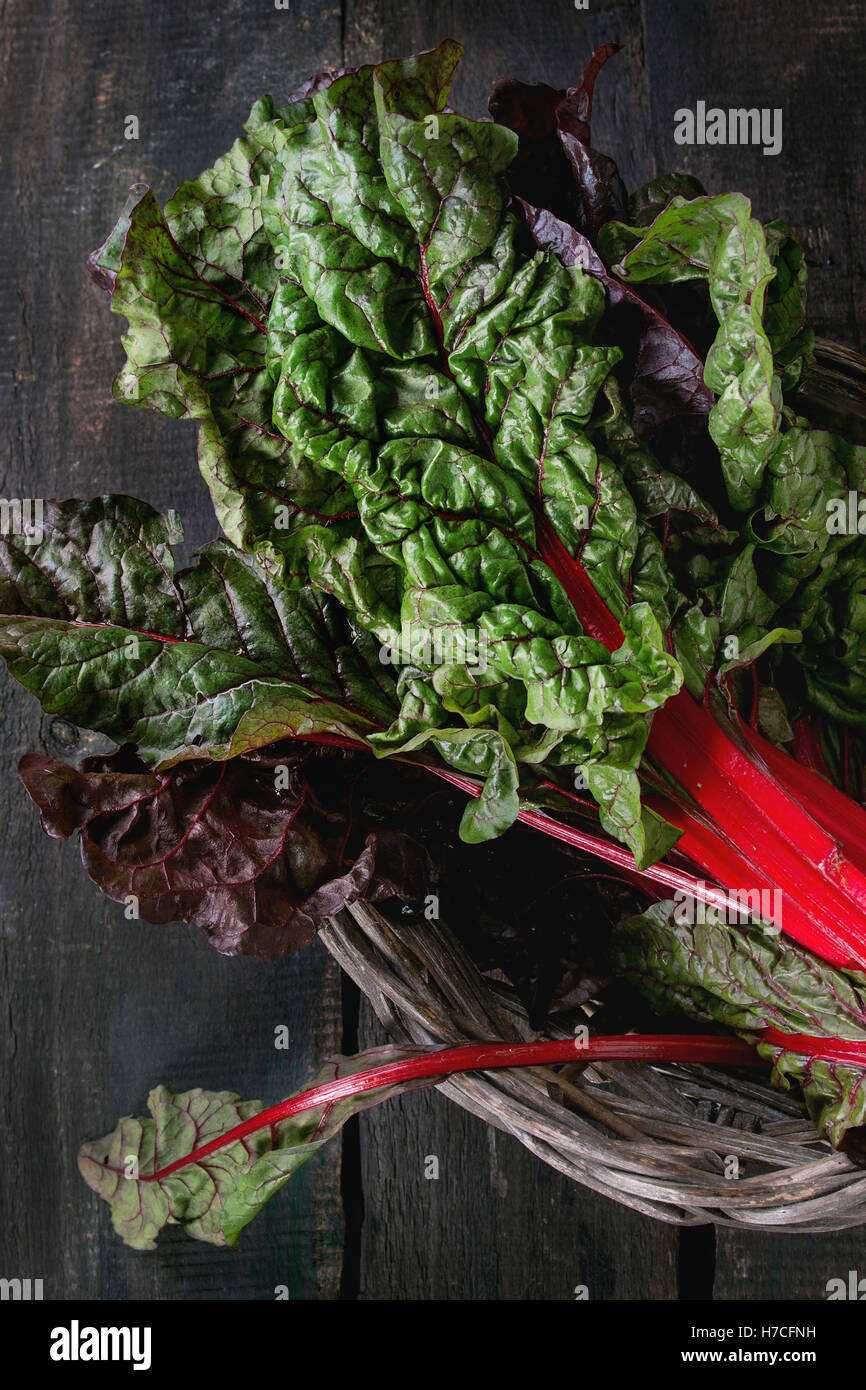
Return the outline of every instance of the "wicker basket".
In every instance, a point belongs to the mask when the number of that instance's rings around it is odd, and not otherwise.
[[[754,1079],[696,1065],[598,1062],[572,1065],[557,1072],[544,1068],[461,1074],[448,1078],[437,1089],[467,1110],[514,1137],[547,1163],[590,1189],[670,1224],[786,1228],[797,1233],[839,1230],[866,1222],[866,1173],[817,1137],[814,1127],[794,1100]],[[357,903],[331,920],[319,934],[330,952],[367,997],[377,1017],[395,1042],[453,1044],[466,1041],[525,1040],[540,1036],[529,1030],[525,1012],[504,985],[482,976],[443,923],[393,924],[368,904]],[[739,1177],[725,1177],[736,1157]],[[544,1036],[570,1036],[553,1029]]]
[[[785,1229],[798,1233],[834,1231],[866,1223],[866,1173],[819,1138],[796,1100],[752,1078],[694,1065],[595,1062],[553,1071],[541,1068],[456,1075],[439,1085],[440,1092],[492,1125],[511,1134],[545,1162],[589,1188],[641,1212],[673,1224]],[[523,1009],[506,987],[481,975],[443,924],[394,925],[367,904],[357,904],[333,919],[320,934],[330,952],[365,994],[381,1023],[396,1042],[451,1043],[534,1038]],[[845,434],[853,442],[866,443],[866,357],[821,339],[812,364],[792,403],[817,425]],[[739,1177],[729,1176],[734,1157]]]

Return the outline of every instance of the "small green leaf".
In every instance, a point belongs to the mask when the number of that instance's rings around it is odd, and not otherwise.
[[[110,1135],[82,1146],[77,1163],[88,1186],[109,1204],[114,1228],[128,1246],[151,1251],[166,1225],[181,1225],[191,1237],[215,1245],[236,1246],[241,1231],[298,1168],[334,1136],[351,1115],[414,1086],[434,1084],[434,1077],[379,1087],[275,1120],[259,1101],[243,1101],[235,1093],[196,1089],[175,1095],[165,1086],[156,1087],[148,1096],[148,1118],[124,1117]],[[379,1047],[350,1058],[332,1057],[304,1091],[366,1069],[418,1055],[426,1050]],[[242,1136],[220,1145],[220,1139],[241,1124],[250,1126]],[[191,1162],[191,1156],[212,1143],[215,1150]]]

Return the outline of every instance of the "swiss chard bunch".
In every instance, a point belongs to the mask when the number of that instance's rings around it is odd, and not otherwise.
[[[148,920],[195,919],[220,949],[275,956],[310,937],[318,920],[358,896],[418,892],[418,852],[395,827],[364,839],[320,750],[441,777],[468,795],[460,831],[469,844],[494,839],[518,821],[597,855],[653,889],[685,891],[718,907],[739,889],[766,894],[775,926],[840,970],[866,969],[866,814],[840,790],[863,751],[866,547],[859,533],[831,523],[840,500],[866,484],[866,452],[799,415],[796,388],[811,358],[803,254],[784,223],[759,224],[741,193],[710,196],[685,176],[664,176],[628,198],[612,161],[590,145],[593,84],[613,45],[598,50],[574,90],[505,82],[492,95],[493,122],[471,120],[447,108],[459,46],[448,40],[428,54],[311,79],[282,106],[262,98],[233,149],[161,207],[140,185],[90,267],[128,327],[116,398],[199,424],[198,461],[224,535],[178,576],[170,556],[179,523],[128,497],[47,505],[40,539],[5,537],[0,550],[0,654],[46,709],[124,746],[76,771],[31,755],[21,772],[51,834],[80,833],[87,870],[115,898],[135,893]]]
[[[305,729],[351,739],[380,756],[420,755],[481,780],[481,797],[467,806],[463,834],[476,841],[500,833],[517,818],[520,785],[539,765],[583,771],[606,830],[628,842],[640,863],[652,861],[677,836],[640,802],[637,774],[651,713],[678,689],[682,678],[651,603],[654,556],[639,554],[636,509],[616,466],[595,448],[586,431],[620,350],[593,341],[606,299],[600,282],[549,253],[523,250],[524,224],[507,207],[506,171],[517,151],[517,136],[503,127],[444,111],[459,46],[447,42],[432,53],[318,82],[279,110],[267,99],[254,108],[246,136],[213,169],[180,189],[163,213],[148,190],[138,188],[94,264],[127,322],[127,364],[114,386],[117,398],[201,422],[199,462],[232,553],[248,556],[283,604],[328,603],[352,629],[358,676],[338,708],[321,680],[318,636],[300,665],[260,666],[259,632],[197,668],[189,700],[185,647],[139,648],[142,680],[126,681],[126,640],[116,631],[121,665],[105,658],[103,629],[55,626],[53,664],[83,668],[98,655],[107,685],[124,683],[123,702],[82,700],[81,681],[67,687],[64,716],[131,741],[157,770],[198,752],[225,758]],[[581,620],[551,559],[580,551],[622,625],[624,637],[611,652]],[[26,622],[3,632],[3,649],[17,676],[58,706],[29,655],[36,628]],[[153,614],[136,624],[161,637],[178,636]],[[169,686],[183,712],[165,709]],[[87,619],[73,604],[65,621]]]

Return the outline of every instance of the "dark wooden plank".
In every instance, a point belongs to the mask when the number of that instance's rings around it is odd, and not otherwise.
[[[862,150],[866,129],[866,105],[863,100],[865,16],[862,7],[850,2],[804,6],[793,0],[778,0],[773,6],[756,6],[743,0],[723,5],[674,0],[666,5],[645,7],[644,43],[651,106],[647,136],[657,168],[681,167],[696,174],[711,192],[736,187],[748,195],[760,217],[781,216],[797,227],[810,256],[810,315],[820,332],[862,349],[866,328],[861,240],[864,185]],[[827,1280],[858,1267],[866,1274],[866,1231],[811,1236],[719,1230],[713,1296],[718,1299],[824,1298]],[[680,107],[692,107],[701,98],[709,105],[783,108],[783,152],[767,157],[754,148],[682,147],[673,142],[673,112]]]
[[[583,12],[564,0],[538,6],[504,0],[495,9],[463,3],[421,3],[410,7],[387,1],[348,4],[346,27],[347,60],[357,62],[431,46],[450,33],[467,49],[455,82],[454,105],[481,116],[492,80],[506,73],[563,86],[574,82],[592,46],[610,39],[624,46],[600,80],[593,122],[594,144],[615,154],[629,188],[669,168],[697,173],[711,192],[737,187],[752,197],[760,216],[784,216],[797,225],[811,250],[811,309],[819,329],[856,344],[863,333],[863,282],[854,210],[862,206],[864,178],[859,153],[864,132],[862,11],[847,3],[805,8],[786,0],[769,8],[742,3],[593,4]],[[676,1297],[678,1264],[681,1297],[710,1297],[713,1287],[713,1241],[711,1232],[676,1233],[573,1188],[503,1136],[488,1137],[477,1122],[427,1092],[406,1097],[361,1119],[367,1218],[363,1230],[362,1288],[365,1297],[565,1297],[572,1269],[578,1266],[595,1297]],[[715,1297],[805,1296],[800,1290],[816,1287],[816,1270],[855,1260],[863,1236],[791,1237],[719,1231]],[[781,156],[719,147],[685,148],[673,143],[674,111],[701,98],[722,105],[783,106],[785,139]],[[423,1155],[437,1152],[451,1178],[448,1188],[422,1180]],[[507,1169],[509,1189],[503,1200],[501,1176]]]
[[[362,1298],[570,1299],[578,1285],[588,1285],[590,1298],[676,1298],[678,1232],[577,1187],[541,1163],[510,1136],[497,1133],[437,1095],[423,1091],[360,1118],[366,1215],[362,1233]],[[387,0],[379,4],[347,4],[346,61],[353,64],[431,47],[449,34],[464,44],[465,54],[456,76],[452,101],[456,108],[483,117],[492,82],[506,74],[563,86],[574,84],[593,46],[612,37],[628,46],[609,82],[617,103],[599,103],[599,133],[612,146],[618,124],[623,135],[633,130],[643,88],[639,43],[634,36],[640,24],[640,3],[602,4],[582,13],[563,0],[540,6],[505,0],[492,20],[490,7],[466,3],[422,3],[411,6]],[[639,149],[623,173],[635,181],[651,176]],[[422,1170],[426,1154],[440,1157],[440,1181],[424,1181]]]
[[[588,1191],[543,1164],[510,1135],[500,1133],[430,1089],[402,1096],[360,1117],[364,1205],[360,1290],[361,1299],[543,1301],[632,1299],[661,1300],[677,1298],[677,1232]],[[361,1045],[372,1046],[385,1038],[368,1005],[362,1009]],[[438,1162],[438,1178],[427,1177],[433,1158]]]
[[[725,1231],[718,1240],[714,1298],[718,1300],[741,1300],[769,1301],[783,1299],[806,1301],[825,1301],[838,1287],[829,1281],[842,1279],[848,1289],[850,1272],[854,1271],[857,1280],[866,1278],[866,1233],[861,1229],[831,1233],[822,1236],[798,1235],[789,1232]]]
[[[760,218],[783,217],[798,229],[814,263],[810,270],[810,315],[818,330],[854,346],[862,345],[866,331],[866,285],[862,260],[862,213],[866,183],[861,150],[866,129],[864,32],[866,16],[856,0],[804,5],[797,0],[777,0],[767,7],[740,0],[720,5],[708,0],[672,0],[664,5],[645,7],[643,40],[650,97],[646,137],[657,170],[681,168],[696,174],[713,193],[734,187],[748,195]],[[764,156],[759,147],[677,146],[673,139],[675,110],[693,106],[701,98],[710,106],[783,109],[783,148],[779,155]]]
[[[339,973],[320,947],[276,967],[219,958],[190,927],[154,928],[126,921],[84,878],[74,848],[46,840],[13,771],[21,754],[34,746],[58,756],[77,753],[5,675],[0,686],[0,819],[7,828],[0,850],[3,1053],[0,1143],[0,1275],[44,1278],[46,1298],[273,1298],[276,1285],[287,1285],[293,1298],[338,1296],[343,1225],[338,1144],[311,1162],[247,1234],[238,1255],[197,1244],[175,1233],[154,1256],[127,1251],[111,1231],[106,1211],[76,1173],[78,1143],[112,1128],[118,1116],[141,1108],[153,1083],[214,1086],[273,1101],[298,1087],[341,1042]],[[6,350],[0,387],[2,495],[90,495],[106,490],[127,491],[182,512],[192,545],[217,533],[210,504],[195,464],[194,429],[112,402],[111,379],[122,359],[119,321],[86,275],[85,257],[112,225],[131,181],[144,177],[162,198],[230,146],[256,96],[270,89],[280,98],[312,71],[339,59],[339,14],[308,0],[293,0],[291,13],[245,3],[153,5],[144,0],[52,7],[50,16],[16,0],[4,10],[3,44],[2,335]],[[274,1049],[274,1027],[288,1023],[294,1042],[288,1052]],[[140,141],[124,141],[124,117],[139,116]]]

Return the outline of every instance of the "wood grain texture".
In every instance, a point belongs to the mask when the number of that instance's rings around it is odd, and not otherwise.
[[[361,1299],[552,1301],[677,1298],[677,1231],[594,1195],[537,1161],[516,1139],[493,1129],[432,1091],[421,1091],[390,1101],[387,1108],[360,1116],[364,1213],[360,1283]],[[384,1036],[366,1003],[361,1020],[362,1046],[372,1046]],[[438,1166],[438,1178],[426,1176],[433,1158]]]
[[[810,258],[809,312],[817,330],[860,349],[866,336],[866,274],[862,252],[863,214],[866,180],[861,151],[866,128],[864,31],[866,15],[856,0],[804,5],[798,0],[775,0],[771,6],[742,1],[720,5],[708,0],[671,0],[663,5],[645,5],[644,48],[649,96],[647,137],[657,168],[683,168],[698,176],[711,193],[734,187],[749,195],[760,218],[783,217],[797,229]],[[694,106],[699,98],[709,106],[782,108],[783,114],[783,152],[765,157],[758,147],[677,146],[673,139],[675,109]]]
[[[69,727],[51,720],[5,676],[0,687],[0,887],[3,1043],[0,1207],[4,1212],[0,1275],[44,1278],[46,1298],[273,1298],[276,1285],[287,1285],[293,1298],[338,1296],[343,1236],[339,1145],[332,1145],[307,1167],[246,1235],[239,1253],[215,1250],[171,1231],[157,1254],[143,1255],[125,1249],[113,1234],[105,1210],[77,1175],[78,1144],[111,1129],[120,1115],[141,1110],[149,1088],[163,1079],[177,1089],[200,1084],[274,1101],[302,1084],[341,1043],[339,971],[319,946],[277,967],[219,958],[190,927],[157,928],[124,921],[122,909],[101,898],[80,869],[75,848],[47,840],[14,772],[19,756],[30,748],[75,758]],[[269,89],[278,94],[339,57],[339,10],[295,1],[290,17],[265,4],[56,3],[36,9],[22,0],[5,6],[3,30],[2,294],[1,495],[82,496],[121,490],[179,510],[186,523],[187,551],[217,533],[210,502],[195,463],[195,428],[112,402],[111,381],[122,360],[119,321],[86,275],[85,258],[113,223],[130,181],[146,179],[162,199],[229,147],[256,96]],[[287,1023],[294,1043],[288,1052],[274,1050],[274,1027]],[[124,140],[124,118],[139,116],[140,140]]]
[[[668,167],[689,167],[714,191],[733,185],[754,197],[758,213],[784,215],[803,231],[813,261],[811,309],[822,333],[862,347],[866,311],[862,254],[864,14],[852,0],[806,6],[791,0],[765,6],[744,0],[602,0],[581,12],[568,0],[343,0],[343,4],[293,0],[287,12],[264,0],[99,0],[52,0],[41,6],[6,0],[0,34],[2,93],[0,364],[0,495],[88,495],[124,490],[184,514],[188,550],[214,534],[215,522],[194,462],[194,428],[112,403],[109,383],[120,363],[119,324],[87,278],[83,260],[112,224],[128,183],[144,178],[162,199],[229,147],[256,96],[270,90],[279,99],[312,71],[430,46],[449,33],[467,45],[453,94],[456,106],[482,116],[492,79],[508,74],[567,86],[595,43],[617,39],[625,49],[600,80],[594,142],[616,154],[630,186]],[[122,1248],[74,1167],[77,1146],[141,1105],[154,1082],[227,1086],[269,1101],[297,1086],[341,1040],[343,1024],[337,970],[317,947],[278,967],[220,959],[191,930],[131,924],[84,879],[74,849],[46,840],[13,773],[28,748],[76,757],[66,726],[41,718],[34,704],[5,678],[0,686],[0,977],[2,1032],[0,1164],[0,1275],[43,1278],[50,1298],[268,1298],[284,1283],[294,1297],[336,1299],[342,1286],[366,1299],[572,1299],[581,1284],[594,1300],[688,1296],[821,1298],[826,1279],[866,1265],[865,1238],[718,1233],[715,1272],[712,1237],[677,1232],[585,1193],[432,1092],[410,1095],[362,1118],[348,1144],[351,1270],[343,1271],[340,1148],[334,1144],[302,1171],[247,1232],[239,1254],[210,1250],[174,1233],[153,1256]],[[673,145],[673,111],[697,101],[784,107],[785,141],[782,155]],[[295,1044],[287,1054],[273,1048],[273,1029],[287,1022]],[[124,140],[124,118],[139,116],[140,140]],[[422,1176],[427,1155],[439,1157],[439,1180]]]
[[[770,1301],[784,1299],[808,1302],[825,1300],[828,1296],[828,1282],[833,1279],[842,1279],[848,1284],[849,1270],[859,1271],[858,1278],[866,1277],[866,1237],[862,1229],[858,1231],[840,1232],[821,1237],[797,1235],[792,1233],[726,1232],[717,1245],[714,1299],[719,1300],[741,1300]]]

